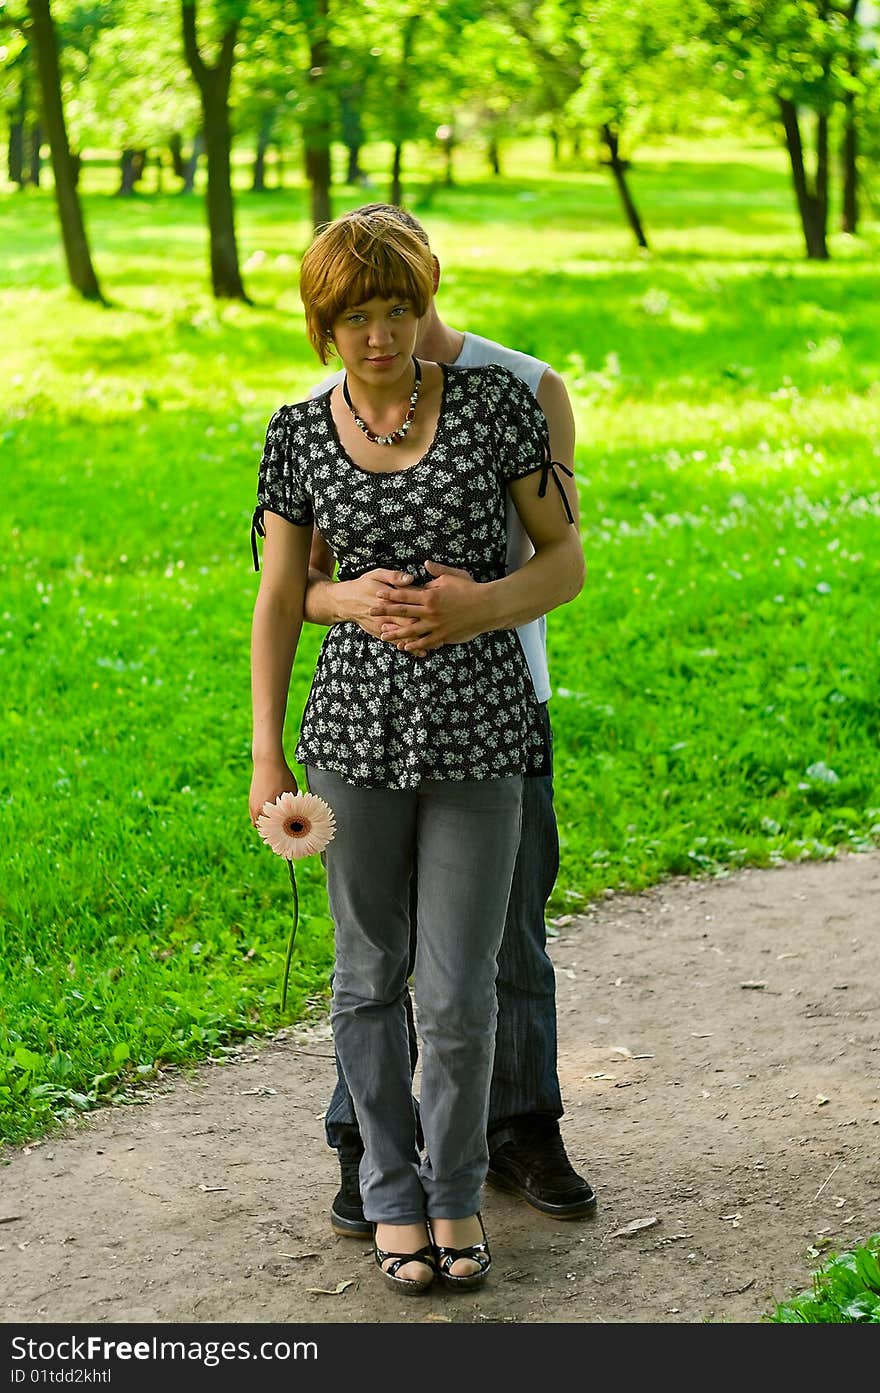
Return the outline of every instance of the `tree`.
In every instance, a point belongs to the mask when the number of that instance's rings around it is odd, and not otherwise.
[[[878,71],[876,41],[880,15],[876,3],[860,4],[860,0],[850,0],[843,9],[847,28],[847,59],[844,86],[840,158],[842,174],[841,219],[840,225],[843,232],[855,234],[858,228],[860,155],[863,147],[870,148],[880,92],[880,75]]]
[[[67,69],[72,78],[67,110],[71,137],[80,147],[115,148],[120,154],[120,193],[132,193],[149,158],[161,173],[164,157],[186,188],[192,187],[193,161],[184,158],[183,133],[197,133],[201,118],[200,99],[189,73],[179,40],[177,5],[169,11],[168,0],[104,0],[104,23],[85,34],[81,23],[74,32],[69,24],[61,27],[62,38],[71,35],[76,48]]]
[[[421,17],[417,12],[406,16],[401,26],[400,39],[400,53],[394,80],[394,101],[391,116],[391,135],[393,151],[389,199],[392,204],[401,205],[404,197],[402,184],[403,150],[408,131],[412,131],[412,106],[418,106],[418,97],[412,89],[414,48]]]
[[[86,300],[104,301],[93,266],[77,188],[77,165],[70,152],[61,92],[61,81],[57,39],[49,0],[28,0],[31,35],[35,49],[44,120],[52,157],[56,200],[70,283]]]
[[[465,105],[472,95],[495,83],[489,78],[483,52],[478,55],[470,48],[481,7],[473,0],[441,0],[428,7],[420,0],[371,0],[369,37],[356,30],[350,15],[339,22],[337,44],[348,52],[360,45],[365,86],[371,96],[362,98],[363,124],[370,138],[387,140],[393,149],[388,201],[400,204],[404,202],[404,150],[407,143],[420,139],[431,140],[442,156],[446,180],[451,176],[450,146],[436,135],[438,128],[458,128],[456,109]],[[466,45],[470,59],[464,68],[460,57]]]
[[[35,103],[35,78],[32,48],[23,31],[23,17],[13,17],[7,10],[0,18],[0,105],[6,112],[8,123],[6,158],[8,179],[22,190],[26,185],[39,183],[41,134],[39,115]]]
[[[737,86],[761,109],[775,115],[782,129],[808,259],[828,260],[827,230],[829,207],[829,129],[832,116],[854,87],[853,62],[857,31],[855,12],[850,16],[851,0],[839,4],[830,0],[714,0],[704,5],[703,33],[714,59],[714,71],[730,86]],[[805,132],[808,117],[814,130],[812,158]]]
[[[441,11],[432,14],[429,26],[420,32],[420,47],[423,52],[418,81],[420,104],[442,161],[444,182],[451,181],[454,149],[475,140],[482,144],[492,176],[500,176],[502,139],[534,124],[535,115],[546,109],[549,88],[543,82],[540,61],[531,40],[535,31],[524,7],[513,5],[513,13],[523,21],[519,30],[511,21],[511,5],[500,3],[482,5],[469,0],[454,0]],[[469,59],[464,65],[457,55],[465,48]],[[435,55],[439,49],[444,56],[439,63]]]
[[[332,58],[329,34],[328,0],[299,0],[306,30],[309,52],[308,94],[303,117],[303,142],[306,175],[310,186],[312,225],[316,230],[331,220],[332,212],[330,195],[331,177],[331,163],[330,152],[332,131],[330,109],[329,75],[332,70]]]
[[[290,4],[280,5],[277,0],[250,0],[242,31],[246,44],[243,111],[257,131],[268,121],[274,134],[293,123],[301,137],[305,175],[308,183],[312,226],[316,229],[331,220],[331,150],[340,78],[338,63],[340,51],[329,36],[339,28],[336,15],[330,12],[330,0],[290,0]]]
[[[184,54],[200,94],[207,168],[207,214],[209,233],[212,288],[216,299],[237,299],[250,304],[241,278],[236,238],[234,208],[231,178],[231,147],[232,139],[229,99],[237,36],[243,8],[242,4],[218,3],[219,42],[216,62],[212,65],[205,60],[197,36],[196,0],[181,0],[181,11]]]
[[[555,161],[560,157],[563,131],[572,117],[567,105],[581,85],[584,74],[584,49],[576,31],[582,7],[577,0],[493,0],[489,11],[500,32],[509,31],[518,45],[524,45],[528,52],[532,67],[530,103],[531,111],[549,119]]]
[[[280,183],[280,153],[285,142],[299,141],[301,132],[301,107],[307,84],[308,50],[297,3],[280,6],[277,0],[250,0],[240,34],[242,57],[236,68],[235,107],[236,136],[240,139],[250,136],[254,150],[251,187],[256,193],[269,189],[267,152],[273,147],[276,155],[276,185]]]

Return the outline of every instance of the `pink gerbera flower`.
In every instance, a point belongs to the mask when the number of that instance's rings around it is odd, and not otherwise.
[[[281,1010],[285,1011],[290,970],[299,917],[299,904],[294,861],[323,851],[335,835],[336,826],[333,811],[323,799],[310,793],[294,793],[289,791],[281,794],[274,803],[266,801],[257,822],[257,828],[264,842],[277,854],[287,861],[293,900],[293,920],[288,942],[282,990]]]
[[[265,842],[277,854],[288,860],[294,860],[322,852],[335,835],[335,817],[329,805],[321,798],[310,793],[283,792],[273,803],[266,802],[257,821],[258,831]]]

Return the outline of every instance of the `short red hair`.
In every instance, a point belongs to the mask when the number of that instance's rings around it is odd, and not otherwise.
[[[358,210],[339,217],[318,232],[301,263],[299,290],[304,307],[308,336],[322,364],[328,362],[333,325],[344,309],[374,298],[407,300],[419,319],[427,312],[434,289],[434,262],[429,248],[412,229],[394,215],[380,211],[362,212]]]

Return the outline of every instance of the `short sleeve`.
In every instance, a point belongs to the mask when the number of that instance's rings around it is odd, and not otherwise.
[[[537,496],[544,499],[551,479],[560,497],[568,522],[575,522],[558,470],[573,478],[572,471],[560,461],[554,461],[551,454],[547,420],[534,395],[524,382],[507,369],[496,366],[491,369],[496,378],[498,397],[495,406],[500,472],[505,485],[541,470]]]
[[[494,399],[493,405],[501,475],[505,483],[509,483],[543,467],[549,456],[549,439],[546,419],[532,392],[522,381],[507,369],[497,366],[488,369],[493,379],[491,395]]]
[[[313,521],[312,502],[302,482],[299,462],[294,445],[294,424],[291,420],[290,408],[282,407],[272,417],[268,426],[259,470],[258,491],[258,505],[261,510],[275,513],[294,525],[307,525]]]

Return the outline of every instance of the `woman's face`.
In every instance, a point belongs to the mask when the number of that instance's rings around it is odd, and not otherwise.
[[[393,383],[410,370],[419,321],[410,302],[404,299],[386,299],[374,297],[364,303],[346,307],[337,317],[332,326],[334,344],[348,373],[374,385]]]

